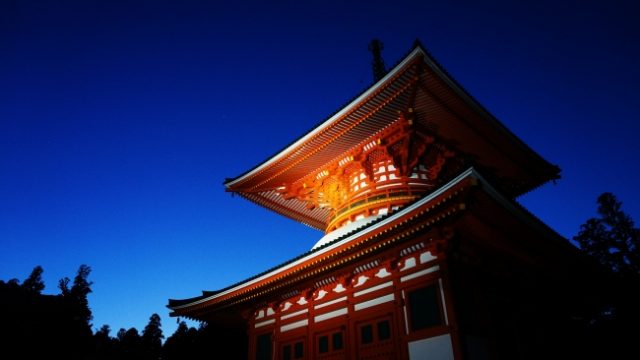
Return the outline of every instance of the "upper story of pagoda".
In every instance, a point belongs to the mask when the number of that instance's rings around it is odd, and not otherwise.
[[[515,197],[559,176],[559,168],[549,163],[531,149],[506,128],[458,85],[419,44],[381,79],[321,124],[275,155],[238,177],[225,182],[226,189],[281,214],[328,233],[353,227],[368,220],[386,215],[427,194],[437,190],[439,186],[470,166],[481,169],[506,196]]]

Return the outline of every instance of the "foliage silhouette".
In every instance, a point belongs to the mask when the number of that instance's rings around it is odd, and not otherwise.
[[[59,281],[60,294],[54,295],[45,295],[40,292],[45,288],[41,277],[43,270],[41,266],[36,266],[26,280],[21,284],[19,280],[0,281],[0,306],[11,311],[6,312],[0,324],[0,358],[11,358],[8,354],[19,354],[18,358],[34,358],[39,357],[73,359],[117,360],[160,359],[163,353],[161,318],[158,314],[152,314],[141,335],[136,328],[118,330],[115,338],[110,335],[111,329],[109,325],[103,325],[93,334],[91,328],[92,315],[88,299],[93,283],[88,279],[92,269],[86,265],[80,265],[72,284],[68,276]],[[189,346],[192,342],[180,348],[180,351],[192,352],[193,358],[201,357],[203,353],[196,347]],[[176,332],[184,331],[187,336],[200,341],[199,331],[193,328],[184,330],[185,325]],[[190,358],[182,354],[177,354],[172,358],[181,359]]]
[[[160,359],[161,355],[162,345],[162,340],[164,337],[161,327],[161,317],[155,313],[151,315],[148,323],[143,331],[141,340],[144,347],[144,359]]]
[[[21,286],[18,281],[0,282],[0,306],[12,310],[6,312],[0,324],[0,348],[3,354],[19,354],[20,358],[32,358],[45,356],[49,358],[82,359],[86,358],[93,347],[93,336],[90,326],[86,321],[86,314],[88,307],[88,300],[84,305],[69,295],[71,291],[65,291],[65,286],[61,286],[62,293],[58,295],[47,295],[41,294],[44,284],[41,279],[43,269],[37,265],[29,276]],[[81,267],[79,272],[86,282],[89,272],[84,271],[89,267]],[[91,289],[86,287],[84,293]],[[86,285],[91,285],[87,280]]]
[[[121,359],[138,359],[142,358],[143,354],[143,347],[141,338],[136,328],[130,328],[125,332],[120,341],[120,349],[119,354]]]
[[[79,268],[75,277],[71,288],[68,295],[70,296],[72,301],[76,302],[77,316],[90,327],[91,326],[90,322],[93,317],[89,307],[87,298],[88,294],[92,292],[91,288],[90,288],[93,283],[87,280],[92,269],[88,266],[83,264]]]
[[[640,351],[635,344],[638,334],[637,325],[640,321],[640,253],[640,229],[636,228],[630,216],[622,211],[622,204],[613,194],[605,192],[597,198],[599,218],[590,218],[581,226],[578,234],[572,238],[578,243],[580,249],[604,266],[607,271],[603,271],[604,276],[591,276],[592,297],[596,299],[590,315],[585,318],[583,343],[594,349],[589,355],[593,358],[640,358]]]
[[[110,337],[110,329],[109,325],[103,325],[94,335],[94,359],[117,359],[117,348],[118,340],[114,338]]]
[[[217,324],[214,326],[208,326],[205,322],[197,329],[193,327],[188,327],[184,321],[181,321],[175,332],[168,338],[163,347],[162,358],[165,360],[172,360],[176,359],[193,360],[211,357],[212,354],[219,354],[224,348],[225,359],[246,359],[248,355],[247,352],[247,342],[245,329],[234,327],[229,327],[222,324]]]
[[[45,285],[42,279],[43,268],[38,265],[32,271],[28,278],[23,282],[22,286],[25,290],[36,293],[40,294],[45,287]]]
[[[622,204],[613,194],[605,192],[597,198],[599,218],[589,218],[581,227],[578,234],[573,239],[578,243],[579,247],[615,273],[619,273],[624,276],[640,276],[640,229],[634,227],[634,223],[630,216],[623,212],[621,208]]]

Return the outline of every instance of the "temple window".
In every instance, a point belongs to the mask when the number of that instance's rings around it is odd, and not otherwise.
[[[272,360],[272,341],[270,332],[256,336],[256,360]]]
[[[317,346],[316,351],[318,359],[329,358],[334,358],[344,352],[344,330],[334,330],[322,333],[316,336]]]
[[[391,328],[389,319],[384,319],[380,320],[373,321],[360,325],[360,345],[366,345],[391,339]]]
[[[413,290],[408,293],[409,326],[411,331],[415,331],[429,328],[443,324],[440,304],[438,287],[435,283],[431,285]]]
[[[392,358],[396,350],[394,345],[395,341],[393,333],[392,317],[388,315],[381,317],[371,319],[358,324],[356,328],[358,337],[356,341],[357,350],[360,358]]]
[[[283,360],[287,360],[304,359],[304,340],[298,340],[284,344],[281,348],[281,354],[280,358]]]

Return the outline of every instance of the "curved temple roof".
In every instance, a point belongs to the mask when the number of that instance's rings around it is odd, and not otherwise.
[[[206,314],[224,309],[250,300],[278,290],[283,283],[288,283],[295,279],[296,274],[308,273],[310,269],[323,268],[334,256],[345,249],[354,248],[361,253],[366,253],[367,241],[374,240],[386,229],[394,228],[408,221],[419,221],[423,217],[435,216],[439,219],[445,219],[451,210],[458,208],[458,212],[465,212],[465,200],[465,188],[476,187],[521,221],[527,224],[528,228],[549,236],[554,244],[563,248],[575,250],[569,243],[512,199],[506,198],[497,190],[479,173],[472,167],[431,193],[392,214],[381,217],[297,257],[245,280],[216,291],[203,291],[203,295],[192,298],[177,300],[169,300],[168,308],[172,310],[171,316],[185,316],[202,320]],[[429,226],[436,226],[437,222],[432,220]],[[428,215],[433,208],[437,208],[434,214]],[[448,204],[438,210],[441,204]],[[425,227],[424,232],[428,231]]]
[[[382,78],[333,115],[306,134],[273,156],[240,176],[225,182],[227,191],[235,192],[253,202],[317,229],[325,230],[330,213],[329,209],[318,207],[310,210],[304,201],[296,199],[284,199],[279,190],[286,184],[290,184],[318,170],[324,165],[338,160],[351,150],[363,145],[365,140],[378,133],[397,120],[400,113],[409,109],[415,112],[417,121],[446,141],[448,145],[470,160],[470,164],[483,170],[506,195],[515,197],[559,176],[559,168],[549,163],[536,153],[505,127],[465,91],[436,61],[425,49],[418,45]]]
[[[426,196],[395,213],[387,215],[366,223],[359,227],[334,239],[280,265],[238,283],[217,291],[203,291],[203,295],[189,299],[177,300],[169,300],[168,307],[173,310],[172,316],[188,316],[189,312],[198,306],[205,305],[209,302],[231,296],[237,296],[242,294],[249,288],[257,286],[264,286],[263,281],[278,276],[284,276],[296,271],[296,267],[302,264],[309,263],[313,260],[325,256],[330,256],[337,248],[374,233],[376,230],[383,229],[426,204],[432,204],[438,199],[442,198],[451,190],[470,180],[484,180],[472,167],[443,186]]]

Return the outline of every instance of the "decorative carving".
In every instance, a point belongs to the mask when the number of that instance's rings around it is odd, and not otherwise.
[[[344,175],[344,169],[336,165],[320,171],[313,179],[308,177],[291,185],[292,186],[286,186],[280,192],[285,199],[290,199],[295,198],[307,202],[307,208],[311,210],[317,207],[327,207],[332,209],[336,209],[347,200],[348,194],[348,181]]]
[[[302,296],[295,302],[300,305],[304,305],[308,303],[308,302],[305,297],[306,296]]]
[[[410,256],[399,263],[398,266],[402,266],[400,269],[400,271],[404,271],[408,269],[412,268],[416,266],[416,260],[415,256]]]
[[[432,254],[431,251],[427,251],[420,254],[420,263],[423,264],[430,261],[435,260],[438,258]]]
[[[362,275],[355,278],[352,281],[353,285],[354,289],[356,287],[362,286],[369,278],[368,276]]]
[[[354,149],[315,172],[291,184],[285,184],[278,190],[284,199],[297,199],[306,203],[307,209],[326,208],[331,211],[331,227],[339,226],[334,218],[340,210],[340,219],[355,215],[351,211],[346,213],[342,210],[353,203],[358,202],[357,210],[361,216],[371,216],[373,209],[364,206],[362,194],[366,193],[368,197],[375,198],[375,205],[379,208],[382,201],[387,201],[389,208],[411,200],[435,185],[444,165],[455,154],[444,145],[436,141],[435,137],[425,128],[414,121],[415,117],[414,111],[410,108],[399,114],[398,120],[365,142],[359,148]],[[387,183],[391,183],[396,193],[404,190],[405,198],[394,200],[389,191]]]
[[[383,147],[375,147],[365,155],[363,160],[359,162],[360,165],[371,182],[375,181],[374,178],[374,172],[375,166],[384,161],[388,156],[386,152]]]
[[[455,153],[449,150],[443,145],[437,144],[439,145],[434,146],[434,151],[430,152],[426,157],[424,163],[428,170],[429,176],[432,179],[437,179],[439,174],[448,158],[454,157]]]
[[[342,283],[338,283],[332,290],[333,292],[340,293],[346,291],[346,289]]]
[[[264,317],[265,317],[265,313],[264,309],[260,309],[260,310],[256,312],[255,317],[255,319],[260,319]]]
[[[287,311],[293,304],[290,302],[288,301],[282,304],[281,305],[281,311]]]
[[[419,164],[422,157],[426,150],[435,140],[434,136],[427,135],[427,133],[418,129],[414,122],[414,114],[412,108],[406,112],[401,114],[396,126],[384,140],[382,144],[389,155],[393,160],[395,167],[399,169],[401,176],[410,176],[413,169]]]
[[[312,299],[315,301],[317,301],[323,298],[324,298],[324,296],[328,294],[328,292],[322,289],[313,294],[316,296]]]
[[[387,269],[386,267],[382,267],[373,275],[376,276],[378,278],[384,278],[390,276],[391,274]]]

